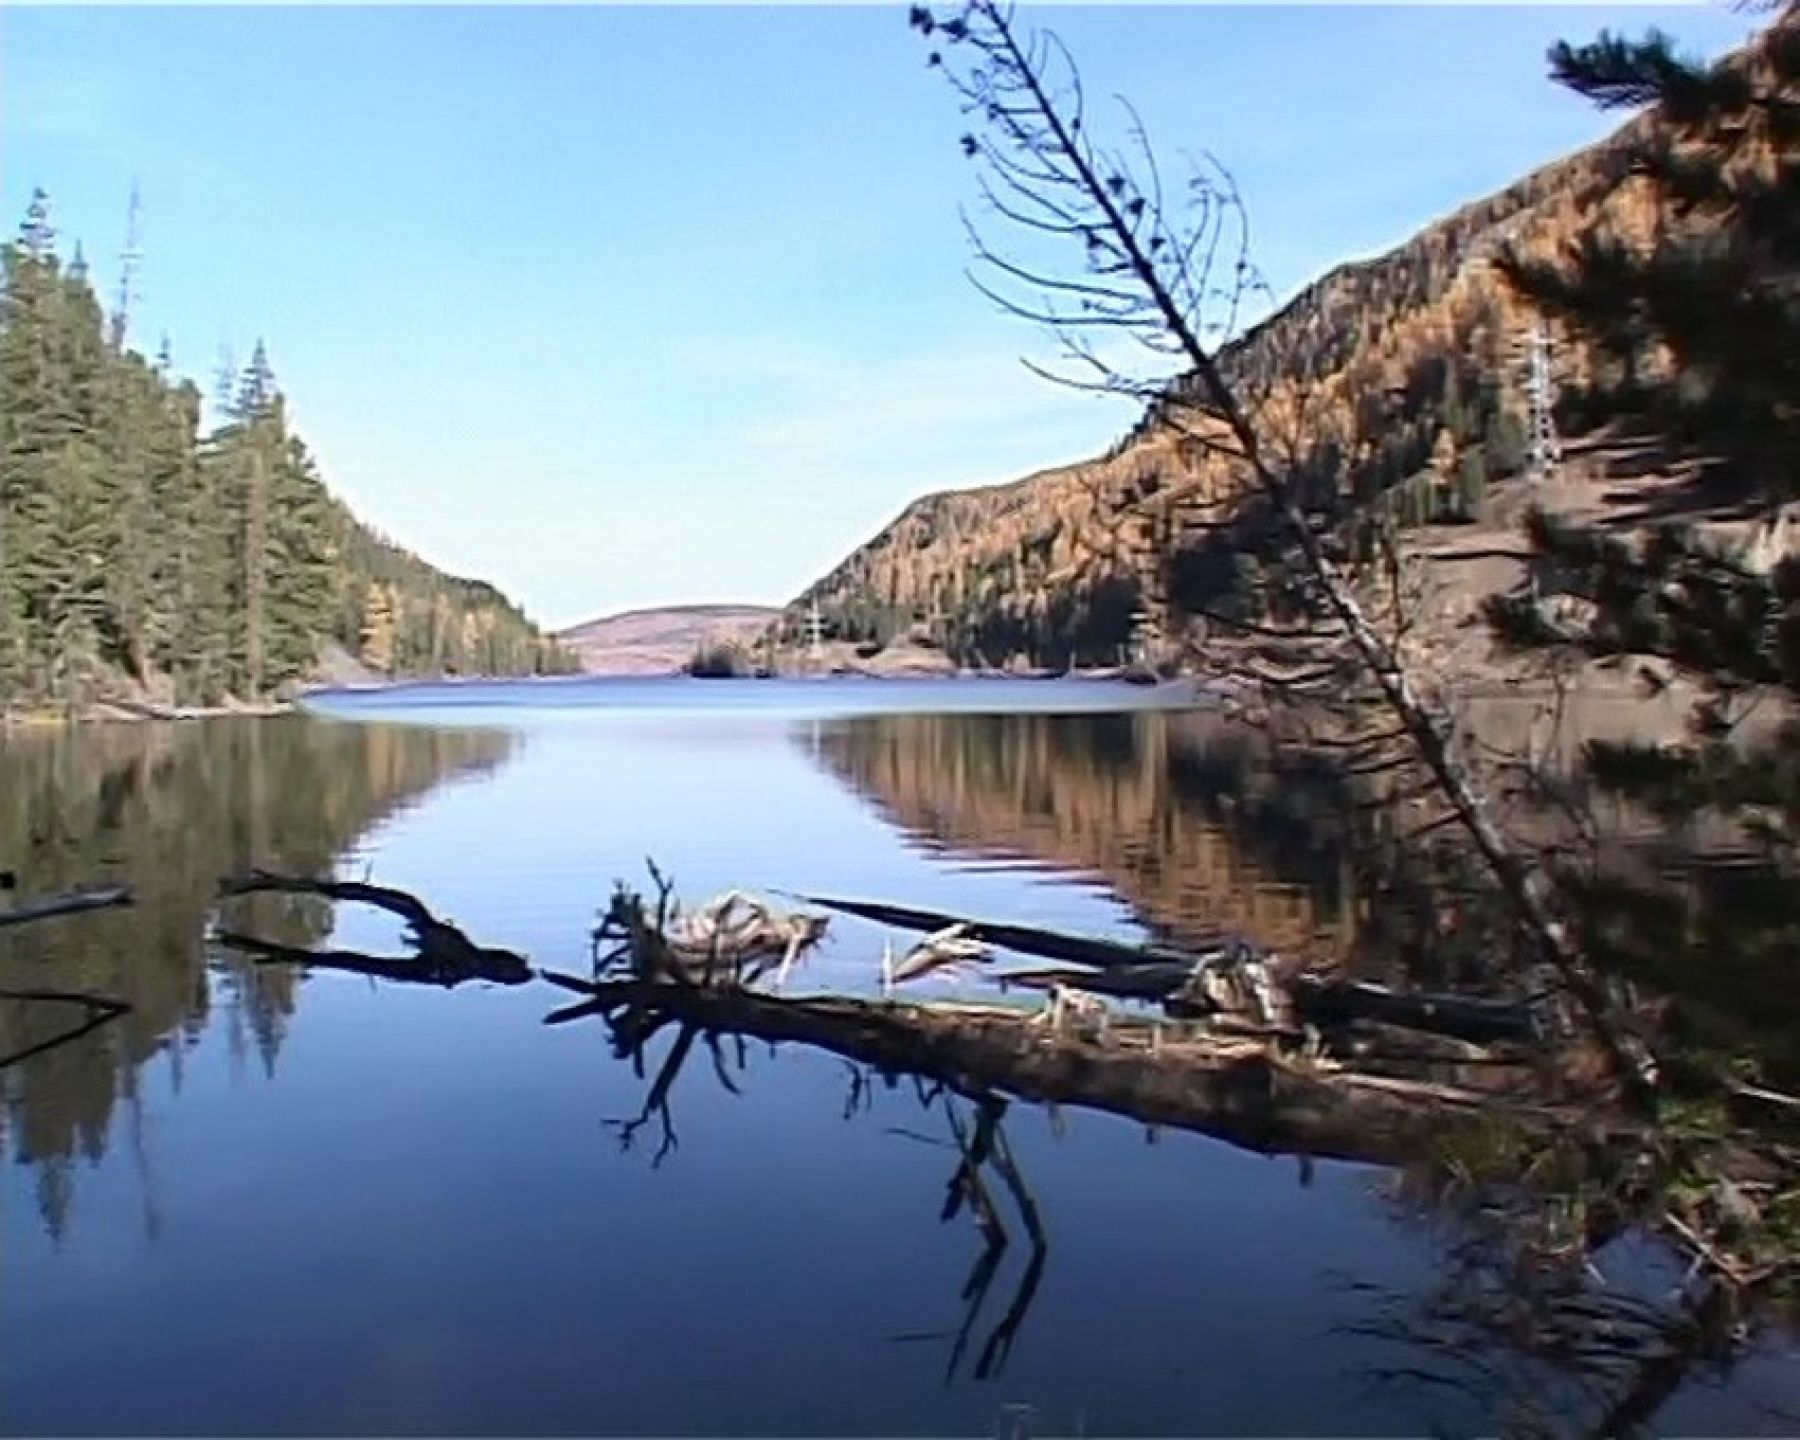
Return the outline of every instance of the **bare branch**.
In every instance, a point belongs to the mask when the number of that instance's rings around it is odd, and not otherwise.
[[[1391,563],[1386,590],[1395,632],[1386,634],[1304,509],[1292,476],[1203,336],[1235,334],[1246,297],[1267,294],[1267,286],[1250,262],[1248,215],[1230,172],[1216,163],[1189,176],[1194,223],[1184,229],[1169,215],[1142,121],[1126,106],[1130,134],[1150,178],[1141,185],[1126,164],[1095,146],[1080,109],[1075,67],[1061,43],[1017,32],[1009,8],[987,0],[969,0],[940,29],[972,59],[952,72],[952,83],[990,130],[964,147],[1024,185],[1056,190],[1056,203],[1073,218],[1093,221],[1079,230],[1084,262],[1109,285],[1129,280],[1143,303],[1108,313],[1067,314],[1052,297],[1051,278],[1022,267],[1043,295],[1041,305],[1021,304],[974,280],[977,289],[1009,313],[1047,327],[1059,338],[1086,328],[1130,334],[1155,352],[1176,355],[1186,371],[1151,417],[1165,423],[1173,406],[1193,406],[1225,432],[1193,437],[1204,445],[1230,451],[1286,531],[1305,594],[1344,632],[1365,676],[1412,740],[1423,766],[1543,956],[1579,1003],[1627,1089],[1646,1100],[1659,1080],[1655,1058],[1588,967],[1555,904],[1542,870],[1501,831],[1458,749],[1451,720],[1409,674],[1398,648],[1406,612],[1403,578]],[[1273,681],[1301,685],[1333,679],[1339,667],[1329,666]]]

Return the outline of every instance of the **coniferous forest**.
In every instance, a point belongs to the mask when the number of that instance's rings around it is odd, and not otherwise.
[[[0,248],[5,287],[0,299],[0,711],[50,706],[77,710],[106,699],[135,698],[186,706],[258,701],[288,693],[313,679],[334,643],[378,677],[530,674],[568,670],[573,662],[510,601],[486,583],[450,577],[366,527],[331,493],[303,441],[290,427],[282,395],[262,343],[239,374],[224,376],[206,426],[197,385],[172,373],[167,342],[154,362],[127,346],[124,315],[104,313],[78,247],[67,263],[59,256],[48,198],[38,191],[14,242]]]

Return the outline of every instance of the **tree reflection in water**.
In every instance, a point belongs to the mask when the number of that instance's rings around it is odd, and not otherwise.
[[[1577,1111],[1528,1127],[1519,1115],[1455,1124],[1447,1113],[1383,1157],[1395,1179],[1396,1216],[1425,1235],[1438,1273],[1419,1290],[1393,1291],[1353,1276],[1337,1276],[1336,1292],[1350,1307],[1335,1327],[1350,1353],[1393,1352],[1368,1365],[1368,1378],[1455,1432],[1499,1426],[1508,1434],[1644,1434],[1684,1387],[1729,1376],[1761,1349],[1790,1346],[1794,1268],[1792,1162],[1775,1137],[1745,1130],[1725,1114],[1671,1102],[1653,1124],[1617,1111]],[[546,1017],[555,1024],[593,1016],[604,1021],[614,1054],[645,1074],[652,1040],[671,1031],[638,1115],[614,1124],[627,1150],[654,1120],[662,1136],[653,1163],[662,1164],[678,1144],[673,1105],[677,1081],[695,1052],[705,1049],[719,1082],[742,1094],[746,1038],[834,1052],[850,1066],[849,1115],[866,1108],[876,1078],[911,1088],[924,1108],[942,1107],[949,1139],[907,1134],[948,1147],[954,1158],[941,1219],[969,1214],[984,1243],[960,1294],[965,1309],[958,1329],[905,1338],[949,1341],[948,1379],[961,1374],[1012,1232],[1001,1213],[1007,1201],[1032,1249],[1011,1302],[982,1342],[971,1374],[979,1381],[1000,1373],[1033,1299],[1048,1257],[1040,1211],[1007,1146],[1002,1121],[1019,1090],[985,1038],[916,1016],[911,1051],[894,1039],[904,1008],[835,999],[790,1001],[644,979],[598,983],[547,976],[590,997]],[[1304,1143],[1249,1143],[1198,1104],[1187,1120],[1133,1108],[1129,1091],[1074,1102],[1268,1150],[1310,1158]]]
[[[1446,1153],[1396,1171],[1390,1193],[1398,1223],[1421,1234],[1433,1257],[1435,1276],[1418,1292],[1402,1292],[1343,1273],[1334,1278],[1339,1292],[1356,1300],[1357,1317],[1336,1327],[1392,1354],[1367,1372],[1372,1385],[1410,1394],[1427,1414],[1446,1406],[1475,1413],[1506,1434],[1620,1436],[1657,1433],[1659,1416],[1685,1385],[1723,1382],[1753,1357],[1792,1350],[1792,1253],[1784,1236],[1747,1214],[1737,1224],[1695,1220],[1716,1241],[1763,1246],[1761,1269],[1750,1273],[1679,1217],[1694,1206],[1692,1168],[1675,1165],[1664,1136],[1651,1134],[1610,1144],[1562,1140],[1532,1147],[1500,1134],[1486,1155]],[[1686,1255],[1665,1240],[1670,1225],[1714,1256]],[[1800,1421],[1800,1411],[1770,1408],[1764,1419],[1787,1430]],[[1743,1196],[1732,1180],[1714,1179],[1709,1191]],[[1770,1194],[1773,1188],[1745,1180],[1744,1188]]]
[[[905,1083],[923,1111],[942,1115],[947,1136],[935,1137],[912,1128],[890,1127],[889,1134],[948,1149],[953,1157],[939,1221],[946,1224],[968,1214],[982,1243],[959,1294],[963,1317],[955,1329],[895,1336],[900,1341],[949,1341],[945,1383],[955,1382],[1017,1231],[1029,1250],[1005,1308],[986,1332],[972,1367],[973,1378],[984,1381],[1000,1375],[1038,1291],[1048,1256],[1048,1243],[1039,1208],[1008,1141],[1004,1123],[1011,1102],[992,1090],[960,1087],[921,1072],[899,1076],[841,1057],[848,1076],[845,1119],[869,1112],[878,1082],[895,1091]],[[716,1083],[739,1097],[749,1070],[746,1035],[692,1022],[653,1004],[590,999],[551,1013],[545,1021],[553,1025],[599,1016],[605,1024],[614,1055],[645,1078],[650,1042],[670,1028],[675,1035],[658,1062],[640,1110],[635,1116],[607,1121],[625,1154],[632,1151],[646,1126],[655,1120],[659,1139],[650,1164],[659,1168],[680,1145],[673,1109],[674,1087],[698,1044],[707,1052]]]
[[[1747,1358],[1788,1342],[1787,1313],[1778,1287],[1724,1284],[1716,1272],[1683,1266],[1659,1237],[1677,1199],[1670,1189],[1694,1164],[1657,1151],[1667,1137],[1611,1137],[1565,1129],[1547,1137],[1462,1130],[1437,1153],[1395,1165],[1391,1198],[1397,1223],[1421,1232],[1436,1261],[1435,1274],[1420,1290],[1393,1290],[1349,1274],[1322,1277],[1348,1309],[1332,1329],[1357,1353],[1392,1352],[1367,1366],[1370,1385],[1401,1395],[1442,1430],[1492,1429],[1520,1435],[1619,1435],[1651,1433],[1663,1408],[1686,1385],[1725,1379]],[[1004,1121],[1016,1099],[946,1080],[939,1054],[917,1071],[878,1068],[844,1059],[849,1080],[845,1117],[867,1112],[877,1085],[909,1092],[924,1111],[941,1115],[946,1134],[890,1125],[889,1134],[946,1150],[951,1164],[940,1220],[969,1216],[982,1243],[960,1292],[961,1318],[956,1328],[893,1337],[898,1340],[947,1343],[946,1382],[966,1373],[979,1382],[1000,1375],[1034,1299],[1050,1254],[1042,1213],[1007,1140]],[[590,999],[547,1016],[555,1024],[599,1015],[616,1056],[652,1078],[638,1114],[612,1124],[627,1151],[653,1121],[660,1137],[652,1163],[660,1166],[679,1145],[674,1109],[677,1081],[696,1052],[707,1052],[716,1080],[738,1095],[747,1091],[746,1039],[765,1035],[687,1020],[652,1003]],[[1006,1307],[983,1334],[981,1327],[1004,1257],[1020,1235],[1029,1248]],[[1770,1251],[1765,1282],[1786,1274],[1785,1257]],[[667,1031],[674,1038],[650,1064],[651,1042]],[[1311,1156],[1299,1151],[1304,1184]]]
[[[209,1023],[223,1023],[234,1065],[256,1060],[272,1072],[297,1000],[298,972],[293,967],[248,965],[207,939],[219,877],[262,864],[326,874],[360,835],[454,776],[493,770],[513,751],[514,738],[505,732],[343,723],[297,715],[280,718],[116,725],[8,735],[0,753],[0,865],[17,872],[20,894],[42,895],[105,883],[128,886],[135,904],[0,930],[0,1001],[0,1055],[22,1061],[0,1069],[0,1149],[34,1170],[43,1222],[54,1237],[67,1227],[78,1157],[100,1158],[121,1101],[136,1115],[145,1066],[162,1060],[179,1090],[187,1056]],[[317,896],[261,895],[239,902],[241,923],[282,944],[311,946],[330,930],[331,908]],[[69,1007],[15,994],[43,990],[49,976],[56,989],[128,1007],[72,1038]]]

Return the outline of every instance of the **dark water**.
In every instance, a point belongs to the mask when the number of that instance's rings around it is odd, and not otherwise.
[[[539,985],[435,991],[243,963],[208,939],[215,879],[252,865],[371,878],[418,892],[482,943],[510,945],[544,967],[583,970],[596,907],[652,855],[691,900],[734,886],[858,895],[1095,933],[1197,938],[1232,929],[1281,947],[1330,949],[1376,967],[1391,948],[1328,783],[1274,772],[1209,716],[1165,713],[1166,694],[1088,685],[648,684],[444,687],[323,698],[318,716],[9,738],[0,749],[0,856],[34,892],[117,879],[135,887],[138,907],[0,931],[0,986],[98,990],[134,1004],[124,1021],[0,1072],[6,1157],[0,1212],[0,1427],[10,1433],[1394,1433],[1494,1431],[1517,1414],[1505,1390],[1408,1379],[1426,1360],[1388,1332],[1422,1315],[1467,1236],[1375,1169],[1262,1155],[1093,1113],[1010,1106],[1001,1122],[1044,1244],[1005,1199],[1011,1243],[981,1285],[982,1239],[966,1214],[939,1221],[967,1108],[902,1081],[861,1086],[843,1061],[805,1049],[750,1047],[731,1094],[704,1063],[685,1068],[671,1096],[672,1148],[654,1121],[623,1147],[617,1121],[639,1114],[649,1082],[612,1057],[600,1026],[541,1024],[566,997]],[[1790,1356],[1769,1346],[1720,1375],[1695,1370],[1656,1416],[1669,1431],[1788,1433],[1800,1400]],[[234,926],[293,944],[395,949],[390,920],[268,897],[234,903]],[[790,988],[872,989],[883,932],[842,918]],[[42,1040],[65,1018],[0,999],[0,1055]],[[1604,1261],[1652,1290],[1669,1278],[1629,1249]]]

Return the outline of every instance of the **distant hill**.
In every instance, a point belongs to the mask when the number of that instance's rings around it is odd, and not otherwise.
[[[779,617],[780,611],[773,607],[749,605],[690,605],[633,610],[592,620],[559,632],[555,638],[576,656],[584,673],[603,675],[650,675],[675,673],[690,659],[698,645],[706,639],[750,639]]]

